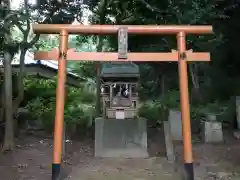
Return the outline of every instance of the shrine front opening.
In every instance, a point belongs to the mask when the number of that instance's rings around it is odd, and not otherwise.
[[[212,26],[177,26],[133,25],[126,26],[116,25],[91,25],[87,26],[83,25],[45,24],[34,24],[33,29],[35,33],[46,34],[51,34],[55,33],[60,34],[60,45],[59,50],[55,49],[50,52],[39,52],[35,53],[35,59],[37,60],[41,59],[48,60],[57,60],[59,65],[58,74],[58,82],[56,96],[56,112],[54,132],[53,157],[52,172],[52,179],[54,180],[59,179],[60,174],[60,170],[62,147],[64,112],[65,84],[66,74],[66,60],[89,61],[93,61],[132,62],[136,61],[155,62],[163,61],[168,62],[177,62],[179,69],[180,98],[181,102],[181,109],[184,150],[184,159],[185,179],[190,180],[194,180],[192,147],[191,137],[190,114],[188,86],[187,62],[196,61],[210,61],[210,53],[202,52],[192,52],[192,50],[186,50],[186,34],[193,34],[199,35],[204,34],[212,34]],[[68,38],[69,34],[91,34],[100,35],[113,34],[115,33],[120,33],[123,39],[128,34],[167,34],[176,35],[178,48],[168,53],[128,53],[126,43],[120,43],[119,52],[114,53],[110,52],[76,52],[72,49],[68,49]]]

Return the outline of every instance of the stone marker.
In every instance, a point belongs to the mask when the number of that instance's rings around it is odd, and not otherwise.
[[[236,106],[237,120],[238,130],[240,130],[240,96],[236,96]]]
[[[180,141],[183,140],[182,131],[182,127],[181,112],[179,110],[175,110],[171,109],[169,111],[169,116],[168,120],[170,124],[170,131],[172,136],[172,140],[176,140]]]
[[[221,142],[223,141],[223,137],[222,124],[221,122],[216,121],[216,115],[210,114],[207,115],[207,120],[202,122],[203,128],[203,136],[204,142],[210,143]]]
[[[147,126],[146,119],[141,118],[137,119],[125,120],[97,118],[95,120],[95,157],[112,157],[135,158],[144,158],[148,157],[147,144]]]
[[[165,140],[166,152],[167,160],[171,162],[174,162],[175,160],[174,145],[173,147],[172,136],[170,130],[170,125],[168,121],[164,121],[164,132]]]
[[[233,132],[233,135],[235,139],[240,140],[240,131],[237,131]]]
[[[208,121],[213,122],[217,121],[217,116],[214,114],[208,113],[206,116]]]
[[[237,128],[234,133],[233,135],[235,139],[239,140],[240,138],[240,96],[236,96],[236,114]]]

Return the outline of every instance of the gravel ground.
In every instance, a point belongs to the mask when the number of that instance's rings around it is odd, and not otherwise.
[[[93,157],[93,144],[91,140],[87,140],[83,141],[70,141],[67,145],[67,153],[64,162],[65,179],[78,180],[113,180],[123,179],[126,180],[174,180],[181,179],[181,167],[183,160],[182,156],[183,152],[182,145],[180,144],[176,145],[177,159],[177,163],[174,165],[166,161],[163,150],[164,146],[164,142],[159,144],[153,141],[150,141],[150,150],[152,157],[145,159],[116,159],[112,158],[102,159]],[[16,148],[14,151],[3,154],[0,155],[0,169],[1,179],[8,180],[51,180],[52,139],[29,135],[23,135],[16,141]],[[196,180],[226,180],[230,179],[235,180],[240,180],[240,176],[237,175],[240,173],[240,142],[230,137],[220,144],[210,144],[194,143],[193,150],[194,150],[195,170]]]

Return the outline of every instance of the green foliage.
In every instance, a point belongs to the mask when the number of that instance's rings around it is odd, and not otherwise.
[[[169,91],[169,92],[154,100],[150,100],[145,102],[140,105],[139,112],[139,116],[149,119],[150,121],[154,121],[158,123],[160,123],[163,121],[167,120],[168,116],[168,110],[171,109],[179,109],[180,105],[179,96],[179,92],[177,91]]]
[[[162,116],[163,106],[158,102],[151,101],[147,101],[140,105],[139,112],[139,116],[142,117],[143,117],[151,121],[153,121],[158,122],[163,121]]]
[[[207,113],[215,113],[219,115],[221,120],[230,120],[234,109],[229,101],[225,101],[234,93],[238,94],[236,88],[238,84],[231,88],[228,87],[239,79],[238,62],[238,48],[236,45],[239,39],[238,31],[239,9],[235,13],[236,19],[233,21],[230,17],[238,5],[228,1],[208,1],[204,0],[182,1],[165,0],[161,1],[153,0],[131,0],[125,1],[114,0],[110,1],[102,0],[93,0],[89,1],[83,1],[90,9],[93,13],[91,19],[91,23],[103,23],[104,18],[106,24],[159,24],[163,25],[172,24],[214,24],[215,36],[188,36],[187,41],[187,46],[195,51],[212,51],[212,66],[199,64],[195,65],[193,73],[198,80],[196,84],[200,86],[201,94],[204,94],[204,100],[202,104],[196,103],[191,108],[191,115],[193,120],[198,120]],[[180,104],[179,97],[178,85],[177,64],[169,63],[147,63],[145,64],[140,64],[141,74],[140,96],[143,101],[139,110],[139,115],[153,121],[160,122],[166,119],[168,114],[168,110],[172,108],[179,108]],[[94,62],[68,62],[68,66],[76,73],[82,77],[86,78],[86,82],[79,90],[71,87],[67,87],[65,110],[65,119],[68,124],[89,124],[95,114],[94,106],[95,96],[95,77],[96,71]],[[56,101],[55,95],[56,81],[52,80],[44,80],[29,78],[25,82],[26,97],[29,101],[27,108],[34,114],[37,119],[41,120],[47,129],[51,130],[54,118]],[[44,1],[44,3],[39,1],[38,6],[29,6],[31,13],[31,22],[46,23],[72,23],[74,19],[81,20],[82,10],[82,1],[64,1],[60,3],[53,1]],[[129,51],[169,51],[176,48],[176,41],[175,37],[162,36],[157,38],[150,36],[129,36]],[[81,51],[96,51],[97,41],[97,36],[70,36],[69,47]],[[49,50],[59,45],[59,39],[56,35],[48,41],[45,39],[40,39],[36,45],[35,49]],[[117,37],[104,37],[104,51],[111,51],[117,49]],[[12,38],[19,42],[24,38],[22,36],[12,33]],[[12,19],[23,24],[20,27],[27,27],[26,19]],[[193,75],[190,75],[190,90],[193,85]],[[235,80],[228,81],[233,75]],[[227,27],[235,25],[233,29]]]
[[[149,100],[144,102],[140,105],[139,112],[139,116],[146,118],[149,120],[160,124],[168,119],[168,113],[170,109],[176,109],[180,110],[180,106],[179,93],[178,91],[169,91],[169,92],[155,100]],[[206,118],[208,114],[213,114],[217,116],[217,120],[222,122],[225,125],[232,125],[233,121],[234,121],[235,107],[233,100],[231,99],[232,100],[225,101],[221,101],[209,102],[205,104],[196,105],[192,105],[190,109],[191,116],[191,120],[194,121],[199,121]]]
[[[34,50],[35,50],[38,49],[36,50],[43,51],[50,51],[54,48],[58,48],[59,46],[59,36],[55,35],[47,35],[46,34],[46,38],[43,38],[40,38],[36,44],[35,43]],[[46,39],[47,38],[48,39],[46,42]]]
[[[175,90],[175,91],[173,90],[171,91],[169,91],[167,92],[159,98],[159,103],[160,101],[162,105],[165,109],[168,108],[172,108],[179,109],[180,107],[180,94],[179,94],[180,92]]]
[[[51,132],[53,123],[55,117],[56,95],[56,80],[50,80],[36,79],[28,78],[25,82],[26,93],[30,99],[26,107],[33,115],[37,119],[41,121],[44,127],[47,131]],[[64,114],[66,124],[79,124],[85,126],[90,124],[95,115],[95,110],[93,105],[95,100],[95,95],[93,91],[91,91],[84,87],[80,89],[78,89],[71,87],[67,88],[65,107]]]
[[[194,36],[188,35],[187,40],[187,48],[196,51],[211,51],[211,56],[212,64],[202,63],[197,62],[191,65],[192,70],[189,74],[189,87],[190,91],[195,88],[199,90],[199,94],[192,93],[191,101],[192,105],[191,110],[192,119],[198,120],[207,113],[217,113],[221,120],[227,113],[229,118],[224,118],[230,120],[230,116],[234,113],[232,106],[228,100],[233,95],[238,94],[239,80],[239,56],[238,49],[236,45],[239,40],[239,23],[237,23],[240,16],[239,3],[235,1],[205,0],[182,1],[166,0],[161,1],[153,0],[125,0],[121,1],[117,0],[110,1],[100,0],[86,1],[92,11],[94,16],[91,20],[92,23],[100,23],[102,16],[106,17],[106,24],[144,24],[175,25],[188,24],[192,25],[213,24],[215,35]],[[140,96],[142,104],[139,110],[140,115],[152,120],[159,121],[163,110],[171,108],[179,108],[179,92],[175,89],[179,89],[177,64],[173,63],[139,63],[141,71],[141,77]],[[157,37],[144,35],[146,36],[129,36],[129,41],[128,46],[131,51],[169,51],[176,48],[176,37],[163,36]],[[117,40],[115,36],[108,39],[114,50],[117,50]],[[194,102],[199,98],[193,96],[201,96],[201,102]],[[230,39],[232,43],[228,42]]]
[[[222,122],[223,124],[232,125],[233,121],[234,121],[235,111],[235,106],[233,100],[231,99],[232,100],[224,101],[217,101],[210,103],[208,103],[204,105],[200,105],[195,107],[193,106],[191,109],[191,116],[193,120],[195,120],[206,119],[207,114],[213,114],[217,116],[217,120]]]
[[[56,1],[37,0],[36,4],[29,5],[29,8],[34,12],[33,17],[35,14],[35,18],[36,16],[38,22],[42,22],[54,24],[70,24],[76,19],[80,21],[81,21],[82,11],[82,1],[80,0],[76,0],[60,1],[62,2]],[[48,20],[47,21],[47,22],[44,21]]]

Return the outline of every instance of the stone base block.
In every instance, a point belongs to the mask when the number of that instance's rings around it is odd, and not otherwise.
[[[238,130],[239,131],[235,131],[233,134],[234,138],[238,140],[240,140],[240,131]]]
[[[208,122],[209,121],[205,121],[201,124],[203,125],[203,129],[202,133],[204,142],[211,143],[217,142],[221,142],[223,141],[223,137],[222,124],[221,122],[212,121]]]
[[[165,140],[166,152],[167,160],[173,162],[175,161],[175,156],[174,147],[172,139],[172,136],[170,130],[170,125],[168,121],[164,121],[164,132]]]
[[[170,130],[172,138],[172,140],[178,141],[182,141],[183,140],[182,131],[182,124],[181,115],[181,111],[175,110],[170,110],[169,112],[169,116],[168,120],[170,124]]]
[[[145,119],[140,119],[124,120],[110,119],[96,118],[95,121],[95,157],[112,157],[135,158],[144,158],[148,157],[147,144],[147,124]]]

